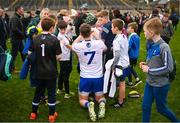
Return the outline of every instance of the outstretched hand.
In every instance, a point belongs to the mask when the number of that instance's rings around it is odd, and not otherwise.
[[[149,69],[149,68],[145,62],[140,62],[140,64],[139,64],[141,69],[142,69],[143,72],[148,73]]]

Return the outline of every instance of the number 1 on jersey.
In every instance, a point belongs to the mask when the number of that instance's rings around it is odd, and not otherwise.
[[[45,56],[45,44],[41,44],[42,52],[42,56]]]
[[[89,60],[87,64],[89,64],[87,65],[91,64],[93,59],[95,55],[95,51],[90,51],[92,52],[84,52],[84,54],[86,57],[89,53],[91,55]]]

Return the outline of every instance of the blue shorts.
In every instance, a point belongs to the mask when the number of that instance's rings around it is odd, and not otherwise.
[[[96,94],[96,96],[99,92],[99,94],[103,94],[103,77],[99,78],[84,78],[80,77],[79,90],[80,94],[83,95],[88,96],[90,92],[92,92]]]
[[[118,78],[117,79],[117,83],[122,82],[120,81],[125,81],[126,77],[128,77],[130,73],[130,66],[126,67],[128,68],[123,69],[123,75]]]

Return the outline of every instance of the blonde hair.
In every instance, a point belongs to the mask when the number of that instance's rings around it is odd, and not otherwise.
[[[49,8],[46,8],[42,9],[42,10],[40,14],[40,18],[43,18],[43,15],[45,12],[50,13],[50,9]]]
[[[128,24],[128,27],[132,27],[130,28],[134,29],[134,32],[137,32],[138,26],[136,22],[132,22]]]
[[[161,20],[157,17],[151,19],[147,21],[145,22],[147,23],[145,23],[143,28],[147,29],[148,31],[153,32],[158,35],[159,34],[161,33],[162,29],[163,29]]]

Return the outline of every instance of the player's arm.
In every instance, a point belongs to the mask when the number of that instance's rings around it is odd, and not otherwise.
[[[103,52],[107,51],[107,47],[103,41],[102,40],[98,40],[101,42],[101,47],[102,45]]]
[[[162,51],[161,52],[163,53],[160,54],[162,59],[163,65],[163,66],[156,68],[149,68],[148,73],[152,75],[165,75],[173,71],[173,60],[171,52],[169,47],[166,43],[166,45],[162,47]]]
[[[109,29],[108,28],[103,26],[102,29],[101,37],[104,41],[107,37],[109,32]]]
[[[115,52],[113,64],[112,64],[111,68],[113,71],[115,67],[118,63],[120,58],[120,50],[116,50]]]
[[[96,40],[100,40],[100,36],[94,31],[92,31],[91,34],[91,36],[95,38]]]
[[[73,43],[72,46],[72,50],[77,56],[77,53],[81,52],[80,51],[78,43],[83,40],[83,38],[80,34]]]
[[[69,42],[69,39],[65,38],[64,39],[64,44],[68,49],[72,50],[72,47]]]
[[[55,46],[54,46],[56,50],[56,59],[59,61],[61,58],[61,53],[62,53],[60,45],[58,38],[55,43]]]
[[[56,60],[59,61],[61,60],[61,53],[60,55],[56,55]]]
[[[113,63],[111,67],[111,69],[115,70],[114,69],[117,64],[118,64],[120,57],[120,47],[121,47],[119,43],[117,42],[119,41],[114,41],[113,44],[114,60]]]
[[[70,45],[65,45],[68,49],[72,50],[72,46]]]
[[[73,43],[72,45],[73,45],[83,40],[83,38],[80,34]]]

